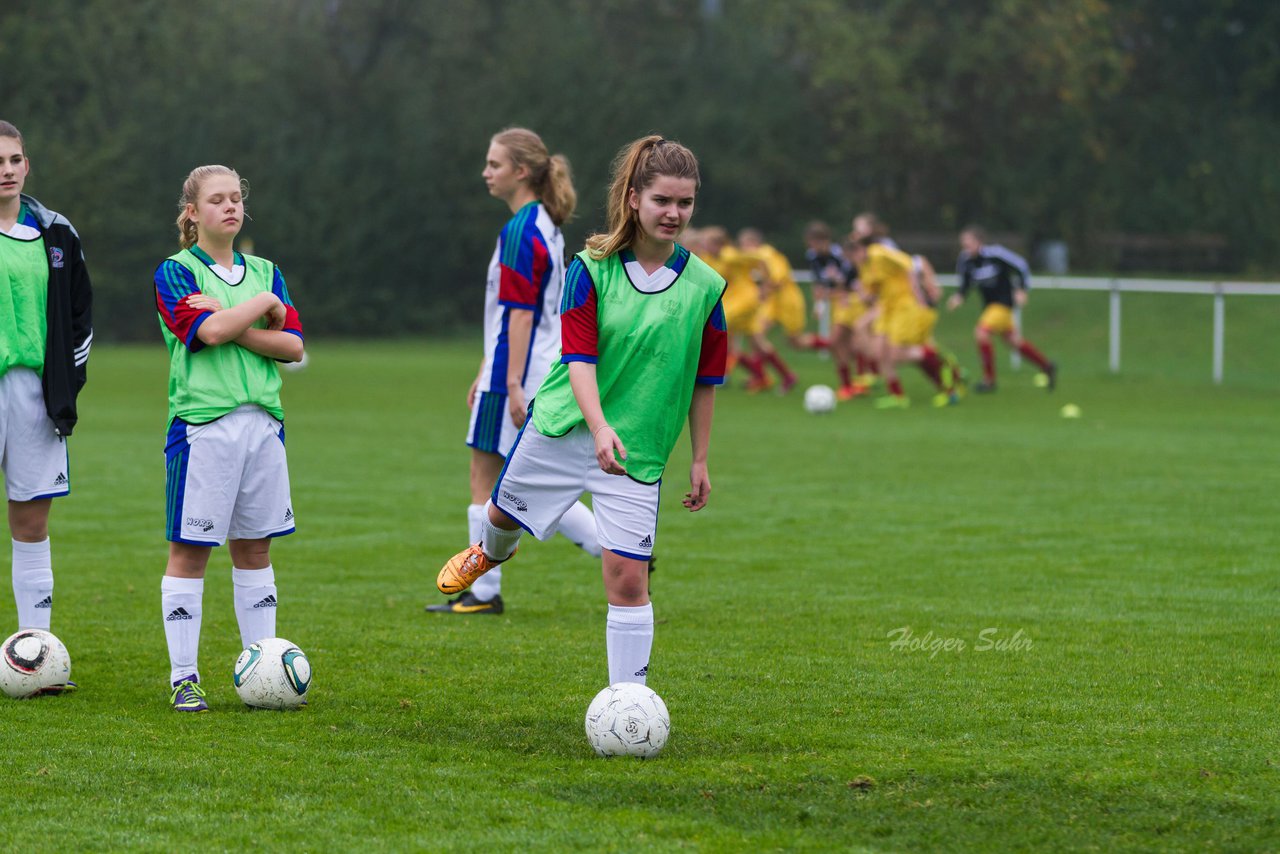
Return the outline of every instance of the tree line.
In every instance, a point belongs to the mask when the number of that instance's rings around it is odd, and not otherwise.
[[[609,160],[623,143],[652,130],[682,140],[700,154],[704,183],[695,222],[757,227],[796,259],[804,224],[817,217],[842,230],[855,210],[872,209],[903,231],[951,232],[972,220],[1025,241],[1065,240],[1077,269],[1112,264],[1116,235],[1221,236],[1223,266],[1260,275],[1280,269],[1280,161],[1273,154],[1280,131],[1280,5],[1222,0],[972,0],[647,0],[232,0],[190,7],[150,0],[8,0],[0,10],[0,116],[23,129],[33,162],[28,190],[71,218],[83,235],[98,293],[97,328],[116,341],[155,336],[151,271],[176,248],[175,203],[182,179],[197,164],[233,165],[251,184],[245,236],[283,268],[312,332],[359,335],[437,332],[477,320],[485,265],[506,211],[486,195],[479,175],[489,136],[506,125],[528,125],[572,162],[581,203],[566,231],[570,248],[599,226]]]

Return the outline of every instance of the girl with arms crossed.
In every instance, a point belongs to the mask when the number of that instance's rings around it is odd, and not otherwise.
[[[490,194],[506,204],[512,215],[500,233],[488,271],[484,313],[485,348],[480,370],[468,393],[467,404],[472,413],[466,442],[472,449],[470,475],[471,502],[467,512],[470,542],[479,542],[485,502],[498,477],[505,458],[526,418],[528,404],[558,354],[560,343],[560,302],[564,279],[564,240],[559,227],[570,217],[577,202],[567,160],[561,155],[551,156],[538,134],[523,128],[509,128],[491,138],[483,175]],[[426,606],[429,612],[460,614],[501,614],[504,607],[500,592],[501,571],[496,568],[481,581],[448,602]],[[592,511],[578,501],[562,517],[557,530],[593,556],[600,554]]]
[[[276,589],[269,553],[271,538],[294,532],[284,440],[278,361],[299,362],[303,354],[302,328],[279,269],[269,260],[234,252],[233,243],[243,223],[246,187],[236,171],[217,165],[193,169],[183,185],[177,222],[182,250],[160,264],[154,278],[161,329],[170,353],[169,422],[166,450],[168,563],[162,585],[162,613],[171,662],[172,704],[177,711],[202,712],[208,709],[197,666],[204,575],[212,547],[228,542],[233,565],[234,604],[243,646],[275,635]]]
[[[569,266],[563,298],[562,355],[539,389],[530,419],[519,435],[486,505],[480,540],[445,564],[436,581],[441,592],[455,594],[510,557],[525,529],[544,540],[583,490],[592,493],[608,607],[606,642],[610,683],[646,681],[655,624],[647,586],[647,565],[655,544],[660,479],[687,415],[692,443],[691,488],[682,502],[692,512],[705,506],[710,490],[707,461],[716,386],[724,381],[727,338],[721,299],[725,280],[676,241],[691,218],[700,181],[697,160],[685,146],[653,135],[632,142],[616,156],[607,202],[608,232],[594,235]]]

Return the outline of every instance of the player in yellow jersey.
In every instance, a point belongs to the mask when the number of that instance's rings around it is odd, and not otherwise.
[[[936,310],[921,303],[912,287],[913,262],[910,255],[880,244],[876,237],[867,235],[854,242],[852,258],[858,269],[859,288],[872,305],[872,331],[876,335],[880,369],[889,394],[876,402],[877,408],[906,408],[909,404],[896,370],[896,362],[915,361],[938,388],[938,402],[943,405],[956,402],[954,377],[945,376],[944,365],[932,343],[932,334],[937,316]]]
[[[704,258],[727,282],[723,301],[729,338],[731,358],[736,354],[736,360],[751,376],[746,388],[753,393],[773,387],[774,382],[765,371],[765,364],[772,366],[779,374],[784,393],[794,386],[796,377],[778,355],[761,330],[759,318],[762,308],[760,280],[765,276],[759,255],[742,251],[730,243],[728,233],[722,227],[712,226],[703,230],[702,238],[709,257]],[[748,352],[742,354],[739,343],[741,337],[748,338]]]
[[[764,279],[761,285],[763,304],[758,321],[762,333],[767,333],[775,325],[781,326],[790,344],[797,349],[818,349],[817,335],[806,331],[806,304],[804,294],[795,280],[790,262],[783,253],[764,241],[763,234],[756,228],[743,228],[738,235],[738,246],[741,251],[759,258]]]
[[[949,392],[934,397],[935,407],[954,404],[963,393],[964,387],[963,371],[954,355],[939,348],[932,338],[932,330],[936,326],[937,308],[941,302],[942,294],[934,267],[924,255],[911,255],[912,267],[910,281],[913,295],[917,304],[924,312],[915,317],[916,323],[903,326],[894,345],[906,351],[896,354],[895,362],[907,361],[919,363],[927,374],[938,373]],[[894,250],[901,249],[891,236],[889,226],[873,212],[865,211],[853,217],[850,237],[853,242],[870,236],[880,245]],[[934,365],[935,359],[942,364]]]

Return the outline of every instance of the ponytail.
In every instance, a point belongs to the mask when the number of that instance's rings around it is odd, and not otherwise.
[[[573,185],[569,160],[562,154],[550,155],[546,146],[538,134],[525,128],[514,127],[506,129],[494,135],[491,141],[504,147],[511,157],[514,166],[527,168],[529,186],[542,203],[551,219],[557,226],[562,225],[570,219],[576,206],[577,196]]]
[[[607,233],[592,234],[587,240],[587,247],[592,257],[601,260],[635,243],[640,233],[638,216],[628,203],[630,191],[641,193],[660,176],[693,179],[696,188],[700,186],[700,177],[697,159],[689,149],[678,142],[667,140],[658,135],[649,135],[631,143],[619,151],[612,164],[612,178],[606,199]]]

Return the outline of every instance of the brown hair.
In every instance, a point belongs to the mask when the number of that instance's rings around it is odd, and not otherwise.
[[[806,227],[804,233],[805,240],[821,240],[828,241],[832,240],[832,233],[830,228],[825,222],[816,220],[810,222]]]
[[[561,225],[570,219],[576,206],[577,196],[573,185],[569,162],[563,154],[550,155],[546,146],[538,134],[525,128],[515,127],[505,129],[492,137],[491,142],[501,145],[507,150],[515,166],[528,168],[530,186],[543,204],[555,225]]]
[[[890,233],[888,226],[874,213],[869,211],[865,211],[854,216],[853,221],[855,224],[858,219],[865,219],[869,228],[869,234],[879,239],[887,237]]]
[[[4,120],[0,120],[0,137],[16,138],[23,150],[24,158],[25,156],[25,141],[20,131],[12,124]]]
[[[963,227],[960,232],[961,235],[970,234],[977,239],[979,243],[985,244],[987,241],[986,229],[979,225],[971,223]]]
[[[678,142],[667,140],[658,135],[650,135],[634,141],[619,151],[612,164],[612,178],[606,200],[607,232],[593,234],[587,240],[587,247],[591,256],[599,261],[635,243],[640,231],[638,216],[628,203],[629,191],[644,192],[659,176],[692,179],[696,188],[700,186],[700,177],[697,159],[689,149]]]
[[[207,179],[216,175],[228,175],[236,178],[239,183],[242,199],[246,199],[248,194],[248,184],[234,169],[219,165],[207,165],[193,169],[184,182],[178,204],[179,212],[176,221],[179,232],[179,241],[182,249],[189,249],[198,242],[198,226],[188,213],[187,207],[196,205],[202,185]]]

